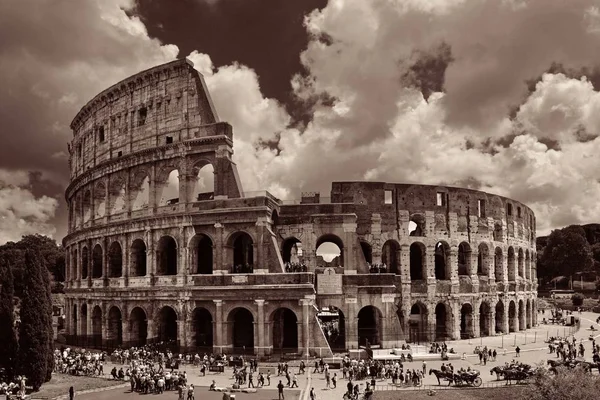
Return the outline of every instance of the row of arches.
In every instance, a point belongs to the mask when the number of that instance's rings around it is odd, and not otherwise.
[[[108,214],[112,215],[121,213],[129,210],[135,211],[147,208],[150,204],[151,182],[148,174],[141,172],[132,177],[129,188],[124,177],[118,177],[107,186],[103,181],[98,182],[91,188],[85,190],[71,202],[71,222],[78,226],[91,220],[101,218]],[[191,179],[187,185],[187,202],[206,200],[214,198],[214,169],[212,164],[202,161],[192,169]],[[182,178],[177,167],[163,172],[158,180],[160,184],[155,190],[156,196],[156,205],[161,206],[175,204],[179,202],[181,198],[180,186]]]

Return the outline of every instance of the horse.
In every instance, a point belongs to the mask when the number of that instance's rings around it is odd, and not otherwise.
[[[500,380],[500,377],[504,375],[505,371],[505,368],[501,366],[494,366],[490,371],[490,375],[496,374],[497,380]]]
[[[430,369],[429,371],[429,375],[435,375],[438,381],[438,385],[441,385],[440,379],[444,380],[448,380],[448,386],[450,386],[453,382],[453,377],[451,373],[450,373],[435,369]]]
[[[504,371],[504,375],[507,382],[506,384],[509,385],[511,384],[511,381],[516,381],[517,384],[531,376],[530,372],[523,371],[515,369],[509,369]]]

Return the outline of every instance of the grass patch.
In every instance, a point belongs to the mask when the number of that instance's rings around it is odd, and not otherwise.
[[[502,400],[522,398],[528,388],[521,386],[511,386],[513,387],[501,388],[463,389],[448,389],[436,390],[436,395],[434,396],[444,400]],[[428,395],[428,390],[413,390],[409,391],[375,391],[373,400],[396,400],[402,398],[409,398],[412,400],[431,400],[433,397]]]
[[[69,387],[73,386],[75,391],[76,397],[78,392],[86,390],[116,386],[127,383],[123,381],[110,380],[105,378],[98,377],[76,376],[63,374],[53,373],[51,380],[43,385],[39,392],[33,393],[33,397],[45,397],[52,398],[63,395],[68,395]]]

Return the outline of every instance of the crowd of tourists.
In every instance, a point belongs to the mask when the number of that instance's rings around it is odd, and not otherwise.
[[[86,376],[103,375],[104,371],[104,364],[106,360],[106,353],[98,351],[93,351],[82,349],[63,348],[54,351],[54,359],[55,363],[54,368],[54,372],[79,376]]]
[[[385,263],[372,263],[374,264],[367,263],[368,268],[370,273],[387,273],[388,271],[387,267]]]
[[[0,381],[0,395],[14,395],[20,398],[25,398],[26,380],[25,376],[17,376],[14,381],[10,382]]]
[[[334,320],[330,321],[321,321],[321,326],[324,333],[328,341],[331,342],[335,341],[336,339],[339,335],[339,320]]]
[[[247,263],[245,264],[238,264],[233,266],[232,271],[234,273],[253,273],[254,267],[253,269],[253,265]]]
[[[296,272],[307,272],[308,270],[307,266],[303,263],[290,262],[286,262],[284,265],[285,267],[285,271],[289,273]]]

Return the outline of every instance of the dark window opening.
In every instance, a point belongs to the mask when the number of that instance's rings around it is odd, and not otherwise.
[[[519,206],[517,209],[517,217],[520,218],[521,218],[522,214],[521,216],[521,209]]]
[[[512,204],[507,204],[507,214],[508,216],[512,216]]]
[[[167,136],[166,139],[166,144],[172,144],[173,142],[173,137],[171,136]]]
[[[105,137],[104,128],[102,125],[99,129],[98,133],[99,135],[99,140],[100,142],[104,142],[105,141]]]
[[[147,109],[148,108],[144,107],[140,109],[138,113],[138,126],[141,126],[145,124],[147,115]]]
[[[118,153],[118,157],[122,157],[122,151],[119,151]]]

